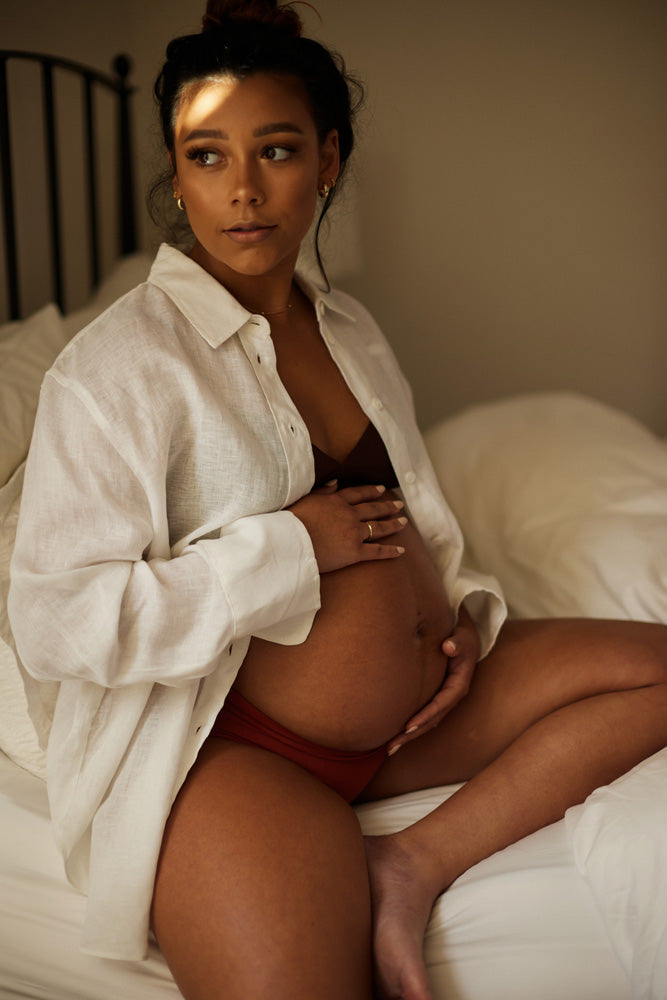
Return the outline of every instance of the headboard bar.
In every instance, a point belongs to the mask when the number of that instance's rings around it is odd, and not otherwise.
[[[56,110],[54,101],[53,78],[53,63],[49,61],[42,61],[42,79],[45,135],[46,141],[47,171],[46,175],[49,212],[49,230],[51,246],[52,287],[55,301],[61,310],[64,310],[64,295],[62,261],[62,229],[58,193],[60,189],[56,145]]]
[[[42,83],[43,119],[46,149],[48,221],[52,295],[61,310],[65,310],[59,168],[56,143],[57,110],[54,92],[54,69],[65,70],[80,78],[82,86],[83,132],[85,159],[86,212],[92,287],[99,282],[101,274],[100,255],[99,194],[97,181],[96,138],[93,98],[95,87],[99,86],[115,94],[117,98],[117,175],[119,212],[118,250],[122,255],[134,251],[137,246],[130,107],[130,97],[134,89],[127,83],[132,63],[127,56],[119,55],[113,61],[113,75],[103,73],[67,59],[38,53],[13,50],[0,50],[0,163],[8,310],[10,319],[20,318],[21,312],[13,169],[11,150],[10,101],[7,67],[10,60],[23,60],[41,65]]]
[[[2,199],[7,286],[10,319],[17,318],[20,314],[16,233],[13,182],[9,125],[9,113],[7,67],[6,59],[0,58],[0,166],[2,185]]]
[[[120,155],[119,193],[122,217],[120,248],[123,255],[135,250],[137,245],[136,230],[136,215],[134,201],[133,166],[134,162],[132,145],[131,122],[129,99],[133,89],[126,84],[133,64],[127,55],[119,54],[114,60],[112,65],[117,77],[119,88],[118,132]]]
[[[95,145],[95,121],[93,111],[93,86],[90,76],[84,76],[84,132],[86,139],[86,168],[88,211],[88,226],[90,253],[91,281],[95,287],[99,282],[100,273],[99,232],[97,198],[97,179]]]

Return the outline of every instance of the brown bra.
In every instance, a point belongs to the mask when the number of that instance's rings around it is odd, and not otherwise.
[[[383,485],[388,488],[398,487],[398,481],[384,444],[374,425],[369,422],[362,436],[349,454],[342,462],[338,462],[315,445],[312,446],[315,464],[315,486],[321,486],[333,479],[337,479],[339,487],[358,485]]]

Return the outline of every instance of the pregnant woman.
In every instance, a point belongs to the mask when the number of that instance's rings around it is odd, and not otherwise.
[[[316,287],[296,267],[315,213],[322,219],[337,191],[352,150],[353,87],[338,61],[318,43],[303,37],[296,12],[271,0],[210,2],[202,33],[173,41],[156,86],[174,199],[192,231],[188,251],[162,246],[148,280],[73,339],[45,379],[27,470],[10,594],[11,621],[23,664],[35,679],[60,685],[48,748],[48,783],[54,826],[70,880],[89,895],[83,948],[106,958],[141,960],[154,933],[185,1000],[359,1000],[431,997],[421,954],[424,930],[435,897],[476,861],[563,815],[566,809],[665,744],[667,737],[667,630],[659,625],[593,621],[504,622],[505,607],[493,581],[463,571],[461,533],[442,497],[414,422],[410,394],[386,342],[364,308],[344,294]],[[467,784],[428,817],[397,835],[363,840],[351,803],[457,780]]]

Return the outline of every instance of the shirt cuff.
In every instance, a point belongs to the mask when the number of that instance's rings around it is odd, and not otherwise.
[[[461,605],[465,602],[465,606],[477,629],[480,641],[480,659],[484,658],[490,651],[507,616],[507,608],[500,586],[494,577],[466,570],[458,578],[454,589],[453,602],[457,616]]]
[[[307,638],[320,603],[320,577],[310,537],[303,524],[288,510],[240,518],[221,530],[219,539],[207,539],[197,543],[196,548],[207,560],[217,575],[234,619],[234,634],[240,637],[253,635],[283,644],[298,644]]]

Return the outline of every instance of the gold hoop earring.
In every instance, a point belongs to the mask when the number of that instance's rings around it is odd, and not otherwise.
[[[174,190],[173,196],[176,201],[178,209],[182,211],[186,210],[181,195]]]
[[[318,190],[318,194],[324,199],[326,199],[335,186],[336,182],[336,178],[331,178],[329,182],[324,182]]]

